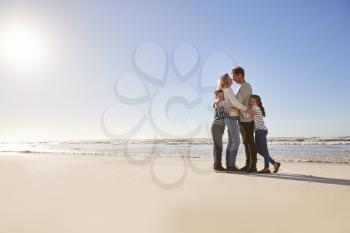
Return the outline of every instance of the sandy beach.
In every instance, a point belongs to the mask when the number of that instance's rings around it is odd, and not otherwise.
[[[123,159],[107,157],[58,156],[34,155],[1,155],[0,160],[0,232],[13,233],[53,233],[82,232],[86,233],[109,232],[231,232],[299,232],[329,232],[346,233],[350,232],[349,212],[350,208],[350,165],[344,165],[305,163],[284,163],[280,174],[267,176],[208,173],[206,169],[211,166],[211,161],[193,160],[190,167],[186,160],[186,173],[184,173],[183,160],[167,158],[158,161],[153,165],[133,165]],[[182,174],[186,174],[178,186],[169,189],[159,185],[180,178]]]

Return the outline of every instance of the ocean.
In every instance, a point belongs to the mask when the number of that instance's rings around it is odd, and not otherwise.
[[[38,155],[42,154],[53,155],[108,156],[139,158],[140,159],[148,157],[177,158],[185,157],[196,159],[212,159],[212,140],[203,138],[195,139],[159,139],[153,140],[149,139],[145,140],[99,140],[91,141],[87,140],[83,141],[51,141],[29,142],[0,142],[0,149],[1,155],[22,154],[34,154]],[[350,137],[335,137],[331,138],[309,137],[279,137],[277,138],[269,138],[269,148],[271,156],[279,161],[292,162],[334,163],[343,164],[350,164]],[[237,160],[244,160],[244,146],[241,144]],[[259,155],[258,159],[263,159]]]

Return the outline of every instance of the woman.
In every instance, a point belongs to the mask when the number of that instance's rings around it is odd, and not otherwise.
[[[240,142],[240,137],[238,124],[239,114],[239,110],[244,111],[251,115],[255,115],[255,111],[249,109],[240,103],[237,99],[231,87],[233,82],[228,74],[225,74],[220,77],[218,81],[217,90],[223,90],[227,109],[228,113],[229,111],[229,116],[225,117],[224,122],[228,129],[228,142],[226,150],[226,159],[227,171],[240,171],[236,166],[236,158]]]

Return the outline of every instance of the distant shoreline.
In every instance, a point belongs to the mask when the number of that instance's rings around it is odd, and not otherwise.
[[[71,144],[78,143],[104,143],[121,144],[125,143],[130,144],[135,144],[139,143],[146,144],[164,144],[162,143],[171,144],[212,144],[212,138],[169,138],[155,139],[151,139],[145,138],[147,139],[91,139],[57,140],[27,140],[29,141],[21,140],[15,141],[7,140],[1,141],[0,139],[0,144],[19,143],[67,143]],[[291,144],[300,145],[298,144],[320,145],[324,144],[339,145],[350,145],[350,136],[326,137],[316,137],[269,137],[268,139],[269,143],[276,144],[283,144],[287,145]],[[227,140],[225,137],[224,139],[225,143]]]

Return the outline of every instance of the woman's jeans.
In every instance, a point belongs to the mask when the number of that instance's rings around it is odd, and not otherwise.
[[[235,116],[229,116],[224,119],[224,121],[228,129],[228,142],[226,150],[226,164],[228,168],[237,166],[236,165],[236,159],[240,142],[240,136],[238,124],[238,120],[239,118]]]
[[[264,167],[267,168],[269,167],[269,161],[272,165],[273,164],[277,163],[271,158],[268,150],[267,141],[267,137],[268,131],[266,130],[256,130],[255,133],[255,141],[257,149],[257,152],[264,157]]]

